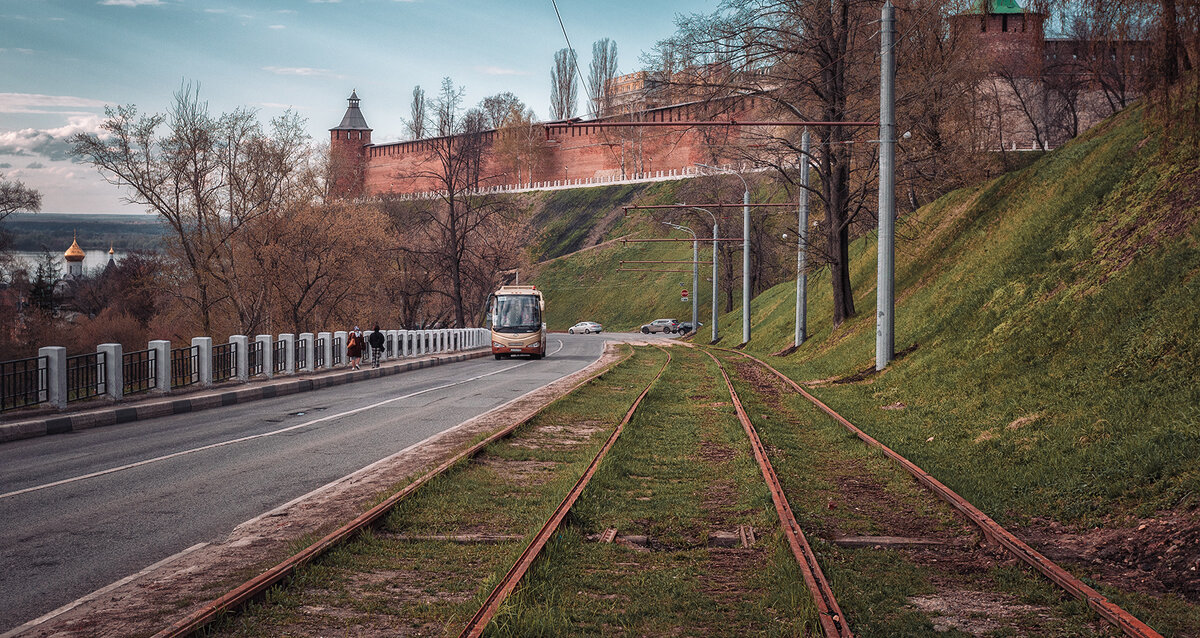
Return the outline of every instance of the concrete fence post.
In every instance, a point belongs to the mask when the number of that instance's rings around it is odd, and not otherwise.
[[[171,342],[167,340],[153,340],[148,343],[148,349],[154,351],[156,376],[155,383],[155,390],[160,393],[166,393],[170,391],[171,387]]]
[[[249,378],[249,338],[245,335],[230,335],[230,343],[234,344],[235,354],[235,372],[234,376],[237,381],[243,383],[247,382]]]
[[[262,374],[265,378],[269,379],[273,378],[274,373],[273,354],[273,335],[257,335],[255,339],[261,346]]]
[[[445,352],[450,350],[449,335],[450,331],[447,329],[443,329],[441,332],[442,347],[442,351]]]
[[[295,342],[296,338],[293,333],[281,333],[278,340],[284,342],[285,360],[285,364],[283,372],[286,374],[294,374],[296,371],[295,348]]]
[[[409,355],[408,346],[409,330],[398,330],[398,357],[405,357]]]
[[[322,351],[322,355],[321,359],[324,363],[323,367],[327,369],[332,367],[332,334],[329,332],[319,332],[317,335],[317,345]],[[314,356],[314,369],[316,368],[315,363],[316,360]]]
[[[66,362],[66,348],[61,346],[39,347],[38,357],[46,357],[45,361],[39,360],[39,368],[45,370],[47,396],[48,404],[61,409],[66,407],[68,390]]]
[[[191,341],[191,345],[198,348],[197,364],[198,380],[198,384],[202,386],[211,386],[213,381],[212,358],[212,352],[213,346],[211,337],[193,337]]]
[[[299,338],[304,342],[305,360],[299,363],[299,370],[306,372],[311,372],[315,370],[315,361],[316,357],[315,344],[315,338],[314,333],[302,333]]]
[[[342,365],[348,365],[347,348],[347,343],[348,331],[335,331],[333,334],[338,343],[337,347],[338,349],[339,359]]]
[[[421,330],[416,332],[416,350],[415,354],[418,356],[425,354],[425,331]]]
[[[105,384],[105,395],[114,400],[120,400],[123,396],[123,346],[118,343],[107,343],[98,345],[97,350],[104,354],[105,366],[104,380]]]

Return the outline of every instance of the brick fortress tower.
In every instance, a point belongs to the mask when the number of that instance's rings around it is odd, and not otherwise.
[[[1035,77],[1040,73],[1044,58],[1044,14],[1024,9],[1014,0],[982,0],[973,11],[953,16],[951,20],[952,29],[957,36],[974,39],[978,44],[978,48],[990,72],[1004,72],[1020,77]]]
[[[366,163],[366,147],[371,145],[371,129],[367,124],[359,107],[360,99],[354,90],[348,99],[348,106],[340,125],[331,129],[330,166],[331,192],[338,197],[358,198],[364,196],[364,182]]]

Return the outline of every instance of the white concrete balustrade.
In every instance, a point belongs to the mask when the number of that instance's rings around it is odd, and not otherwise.
[[[146,350],[125,354],[122,344],[108,343],[97,346],[96,374],[78,376],[95,382],[95,387],[70,387],[68,379],[68,354],[63,346],[40,347],[35,365],[25,360],[0,362],[0,370],[12,375],[24,375],[36,388],[22,387],[25,396],[37,396],[37,401],[63,410],[72,399],[99,396],[118,401],[127,393],[143,392],[166,393],[172,389],[172,349],[170,340],[149,341]],[[348,366],[346,331],[312,333],[245,336],[231,335],[233,369],[230,375],[228,352],[220,371],[236,382],[273,378],[276,374],[295,374]],[[381,360],[400,359],[483,348],[490,346],[490,333],[485,327],[429,330],[386,330]],[[214,382],[214,348],[212,337],[194,337],[190,343],[197,353],[195,369],[191,368],[191,357],[182,358],[187,369],[179,372],[177,379],[188,379],[187,385],[211,386]],[[286,345],[282,373],[274,371],[274,346],[278,341]],[[370,361],[369,345],[364,358]],[[251,348],[259,349],[251,357]],[[18,365],[34,366],[21,369]],[[303,344],[298,352],[297,343]]]

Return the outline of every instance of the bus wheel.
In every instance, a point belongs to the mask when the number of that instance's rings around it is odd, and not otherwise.
[[[502,359],[502,355],[498,353],[497,352],[494,356],[496,360],[500,360]]]

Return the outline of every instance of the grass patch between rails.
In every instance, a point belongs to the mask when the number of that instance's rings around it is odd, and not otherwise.
[[[817,556],[852,630],[858,636],[948,636],[965,635],[1114,636],[1120,633],[1031,569],[1006,566],[1007,557],[990,556],[974,548],[975,530],[881,453],[864,444],[802,397],[782,390],[768,372],[738,355],[721,353],[740,397],[765,446],[795,514]],[[829,542],[837,536],[895,536],[936,539],[947,543],[941,548],[923,550],[841,548]],[[775,384],[768,393],[742,378],[750,370]],[[963,608],[961,601],[986,600],[993,607]],[[974,624],[973,616],[989,616],[987,624]],[[968,633],[954,627],[957,622],[973,629]],[[922,600],[935,603],[925,610]]]
[[[739,636],[748,635],[805,635],[820,631],[813,605],[781,533],[767,491],[715,366],[702,353],[675,347],[673,361],[662,379],[656,384],[569,515],[567,524],[547,547],[517,591],[492,622],[489,636],[625,635]],[[753,525],[759,542],[751,548],[709,548],[709,534],[736,532],[738,525]],[[616,528],[621,536],[648,536],[644,549],[589,541],[607,528]]]
[[[434,479],[394,509],[376,529],[362,534],[301,569],[284,585],[270,589],[262,602],[249,605],[244,613],[224,619],[207,631],[209,635],[262,636],[282,635],[313,636],[332,633],[441,635],[463,625],[585,468],[666,356],[657,349],[639,349],[634,355],[575,392],[557,400],[507,438],[489,445],[475,460],[465,462]],[[476,534],[524,537],[524,541],[461,543],[417,539],[440,534],[459,536]]]

